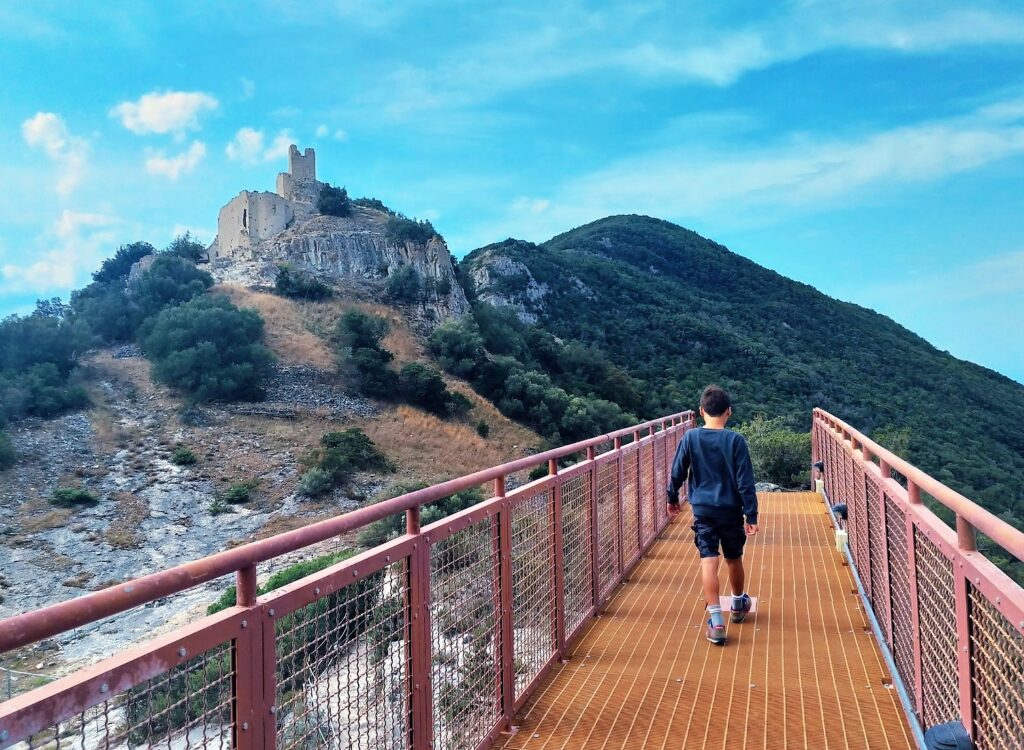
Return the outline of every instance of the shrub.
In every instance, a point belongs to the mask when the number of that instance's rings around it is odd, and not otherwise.
[[[361,198],[354,199],[350,202],[354,205],[372,209],[391,215],[395,215],[395,212],[378,199],[374,198],[363,197]]]
[[[174,255],[160,255],[149,268],[130,283],[128,287],[128,298],[137,308],[137,317],[140,323],[167,307],[181,304],[205,293],[213,284],[213,279],[208,273],[199,269],[190,260]]]
[[[0,471],[3,471],[13,466],[17,459],[17,454],[10,439],[6,433],[0,431]]]
[[[464,414],[471,410],[474,406],[472,401],[462,393],[457,391],[449,391],[447,407],[448,413],[456,416]]]
[[[403,366],[399,374],[399,393],[402,398],[410,403],[421,407],[435,414],[442,415],[447,413],[451,395],[438,372],[419,363],[410,363]]]
[[[367,314],[357,310],[349,310],[344,313],[339,320],[336,329],[341,345],[350,349],[365,348],[379,349],[381,341],[388,332],[389,324],[385,318],[375,315]]]
[[[368,436],[359,428],[350,428],[345,430],[326,433],[320,438],[320,444],[324,450],[339,452],[353,466],[358,469],[392,471],[395,465],[382,453]]]
[[[194,238],[188,230],[182,235],[177,236],[162,253],[177,256],[193,262],[197,262],[206,257],[206,246]]]
[[[485,500],[481,489],[475,488],[441,499],[422,508],[421,513],[421,525],[425,526]],[[395,514],[367,526],[359,533],[359,544],[365,547],[374,547],[402,534],[405,529],[405,514]],[[422,483],[406,483],[396,483],[377,498],[376,502],[400,496],[427,487]]]
[[[299,270],[289,264],[278,265],[279,272],[275,280],[275,291],[278,295],[290,298],[317,301],[328,299],[333,295],[333,290],[311,274]]]
[[[443,369],[459,377],[474,378],[486,360],[487,356],[482,337],[476,324],[471,316],[465,316],[456,321],[449,321],[436,328],[429,338],[428,346],[432,354],[437,358]]]
[[[157,250],[147,242],[136,242],[120,246],[114,256],[104,261],[99,270],[93,273],[93,280],[99,282],[111,282],[126,279],[133,265],[147,255],[154,254]]]
[[[487,422],[481,420],[477,422],[475,429],[478,435],[482,438],[488,438],[490,433],[490,428]]]
[[[317,204],[317,211],[322,214],[336,216],[348,216],[351,212],[351,206],[347,192],[344,187],[338,188],[328,184],[324,184],[318,197]]]
[[[330,473],[327,471],[318,467],[313,467],[304,472],[300,479],[297,490],[298,494],[311,498],[319,497],[329,491],[334,485]]]
[[[0,320],[0,373],[17,374],[22,373],[35,365],[52,364],[61,376],[65,376],[75,367],[78,355],[89,346],[87,332],[76,326],[69,309],[57,301],[38,302],[36,311],[27,316],[11,315]]]
[[[208,508],[209,515],[215,516],[228,513],[233,513],[234,509],[222,499],[220,497],[216,497],[211,502]]]
[[[786,488],[803,488],[808,485],[810,461],[810,433],[796,433],[784,427],[782,418],[768,419],[761,415],[757,415],[737,430],[747,439],[755,476],[758,481],[768,481]]]
[[[0,416],[11,418],[23,416],[35,416],[43,418],[50,418],[72,409],[84,407],[89,404],[89,396],[81,386],[70,384],[53,363],[32,365],[27,371],[20,373],[0,373]]]
[[[75,319],[86,325],[91,334],[104,343],[111,343],[131,340],[135,334],[139,319],[137,307],[129,300],[125,285],[121,279],[109,282],[96,281],[81,289],[71,293],[71,309]]]
[[[388,365],[393,357],[389,352],[380,349],[360,348],[352,351],[349,361],[355,372],[358,390],[365,395],[375,398],[390,399],[395,396],[398,385],[398,375]]]
[[[401,214],[395,214],[388,219],[385,226],[385,233],[387,238],[397,243],[411,242],[417,244],[423,244],[435,237],[440,237],[429,221],[425,220],[420,221],[406,217]]]
[[[262,343],[263,321],[255,311],[238,309],[226,298],[220,295],[204,295],[179,306],[163,310],[154,320],[143,347],[151,361],[154,379],[178,389],[199,400],[260,398],[262,381],[271,368],[273,360],[271,353]]]
[[[549,475],[549,467],[543,464],[541,464],[530,470],[528,477],[531,482]]]
[[[197,461],[197,456],[192,450],[184,446],[178,446],[172,453],[170,459],[171,463],[180,466],[185,466],[194,465]]]
[[[70,487],[61,487],[54,490],[50,499],[50,503],[56,506],[69,508],[74,507],[98,505],[99,499],[89,492],[80,488]]]
[[[405,302],[412,302],[420,299],[422,292],[422,286],[421,279],[412,266],[403,266],[388,276],[385,288],[388,298],[394,301]]]
[[[258,485],[258,480],[243,480],[243,481],[232,483],[218,498],[223,502],[232,505],[244,504],[250,502],[254,496],[254,491]]]

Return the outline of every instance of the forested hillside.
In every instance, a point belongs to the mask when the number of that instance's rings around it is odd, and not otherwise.
[[[614,216],[580,227],[539,245],[511,239],[473,251],[460,264],[460,276],[478,311],[488,302],[516,312],[529,327],[590,348],[633,379],[620,400],[612,390],[601,395],[645,418],[694,405],[701,388],[710,381],[722,384],[734,394],[736,422],[745,423],[757,414],[782,418],[790,428],[807,431],[813,406],[827,409],[901,453],[934,476],[979,501],[1017,527],[1024,528],[1024,430],[1024,386],[994,372],[951,356],[888,318],[860,306],[836,300],[760,266],[695,233],[665,221],[639,216]]]

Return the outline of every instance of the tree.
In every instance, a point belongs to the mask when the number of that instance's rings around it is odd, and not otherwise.
[[[205,293],[214,284],[210,274],[197,268],[193,262],[175,255],[160,255],[151,266],[128,286],[128,296],[137,308],[137,316],[140,323],[169,306],[179,305]]]
[[[443,369],[459,377],[474,378],[479,369],[486,360],[487,355],[479,329],[472,317],[467,315],[455,321],[449,321],[437,327],[429,337],[428,346],[432,354],[437,358]]]
[[[347,191],[344,187],[338,188],[328,184],[324,184],[318,196],[317,207],[318,212],[322,214],[334,216],[348,216],[351,212],[351,204],[348,196]]]
[[[381,316],[364,313],[358,310],[348,310],[340,318],[336,328],[337,334],[341,345],[350,349],[363,348],[380,348],[380,343],[389,331],[390,326],[387,320]]]
[[[419,221],[405,216],[399,213],[389,217],[385,225],[385,233],[387,238],[397,243],[409,242],[415,244],[424,244],[435,237],[440,237],[432,225],[428,220]]]
[[[112,343],[132,340],[134,336],[138,321],[138,310],[129,300],[123,280],[106,282],[95,281],[82,289],[71,293],[71,307],[73,316],[87,327],[91,334],[102,343]]]
[[[264,323],[256,311],[239,309],[222,295],[202,295],[178,306],[165,309],[157,315],[142,346],[151,361],[154,379],[180,390],[199,401],[216,400],[253,399],[262,397],[262,381],[271,369],[274,358],[262,342]]]
[[[289,264],[279,264],[278,273],[275,279],[275,293],[281,296],[297,299],[316,301],[328,299],[333,295],[333,290],[311,274],[300,270]]]
[[[206,257],[206,246],[193,237],[188,230],[182,235],[177,236],[162,253],[177,256],[196,263]]]
[[[451,395],[438,372],[419,363],[409,363],[402,368],[399,375],[399,392],[403,400],[420,407],[438,415],[445,415],[448,411]]]
[[[156,252],[155,248],[147,242],[136,242],[120,246],[114,256],[104,261],[99,270],[93,273],[93,280],[100,282],[111,282],[126,279],[132,266],[142,258]]]
[[[389,275],[386,284],[386,293],[389,299],[400,302],[414,302],[421,298],[422,290],[422,283],[420,277],[411,266],[404,266]]]

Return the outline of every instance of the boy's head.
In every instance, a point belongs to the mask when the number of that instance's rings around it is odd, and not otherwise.
[[[709,385],[704,390],[701,396],[700,405],[701,410],[705,417],[717,418],[720,417],[728,417],[731,412],[731,400],[727,391],[716,385]]]

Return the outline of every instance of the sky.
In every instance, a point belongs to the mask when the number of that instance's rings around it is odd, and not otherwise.
[[[29,312],[37,298],[65,297],[122,243],[143,239],[161,248],[185,230],[212,241],[218,208],[242,189],[272,190],[290,142],[317,149],[318,177],[435,224],[456,257],[508,236],[538,241],[609,214],[641,213],[680,223],[771,269],[891,317],[946,351],[1024,381],[1024,7],[1011,2],[653,2],[313,1],[251,0],[245,2],[0,3],[0,314]]]

